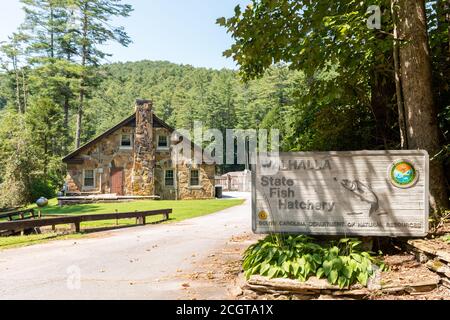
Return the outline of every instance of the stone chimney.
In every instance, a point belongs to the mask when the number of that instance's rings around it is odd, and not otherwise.
[[[154,195],[154,170],[156,161],[155,160],[155,151],[153,145],[153,118],[152,101],[148,100],[136,100],[135,110],[136,112],[136,124],[134,144],[134,156],[132,176],[132,189],[134,195],[147,196]]]

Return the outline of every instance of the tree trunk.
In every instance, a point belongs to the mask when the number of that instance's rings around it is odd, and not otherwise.
[[[18,68],[17,63],[17,61],[15,57],[12,57],[13,71],[14,69],[15,77],[16,95],[16,102],[18,110],[19,113],[23,113],[20,95],[21,95],[20,90],[20,77]]]
[[[52,64],[53,62],[54,54],[55,50],[54,45],[54,12],[53,5],[54,4],[50,3],[50,56],[52,60]]]
[[[88,15],[88,2],[85,2],[83,9],[83,27],[82,52],[82,56],[81,67],[82,65],[80,84],[79,99],[79,103],[77,115],[76,134],[76,148],[79,148],[81,144],[82,117],[83,113],[85,93],[85,75],[86,69],[85,71],[87,61],[88,51],[88,41],[89,43],[88,34],[88,22],[89,24]]]
[[[62,150],[65,155],[68,151],[68,148],[70,139],[69,130],[69,114],[70,102],[69,97],[66,93],[64,97],[63,108],[63,114],[64,112],[63,119],[63,126],[64,142],[62,146],[63,150]]]
[[[432,83],[432,74],[430,52],[428,38],[425,8],[425,0],[398,0],[398,29],[399,37],[402,41],[399,52],[400,54],[401,80],[405,111],[409,149],[423,149],[428,151],[432,160],[430,164],[430,203],[433,209],[446,208],[448,204],[447,185],[442,161],[438,158],[432,159],[440,150],[440,133],[437,118],[437,114],[433,100]]]
[[[450,52],[450,0],[447,0],[446,4],[444,6],[446,10],[446,21],[448,25],[448,44],[449,54]]]
[[[63,109],[64,115],[63,124],[65,129],[66,141],[64,144],[64,153],[68,152],[67,151],[68,144],[70,139],[69,136],[69,118],[70,104],[70,100],[72,96],[71,92],[70,83],[66,81],[66,92],[64,96],[64,104]],[[66,58],[67,62],[71,62],[71,56],[68,52]]]
[[[66,94],[64,98],[64,107],[63,105],[64,111],[64,117],[63,122],[64,128],[66,128],[67,130],[69,123],[69,98],[67,94]]]
[[[394,73],[395,86],[397,107],[398,113],[398,120],[400,132],[401,149],[408,149],[408,143],[406,129],[406,122],[404,105],[403,98],[401,79],[400,58],[399,48],[398,27],[396,8],[398,4],[398,0],[391,0],[391,14],[393,18],[393,34],[394,38],[393,49]]]
[[[27,106],[28,101],[28,97],[27,86],[25,73],[24,69],[21,70],[22,76],[22,81],[23,99],[23,113],[24,111],[24,114],[27,109],[28,105]]]
[[[394,85],[391,81],[391,79],[387,79],[381,72],[374,71],[372,75],[371,84],[371,107],[373,115],[375,119],[376,129],[376,145],[381,146],[385,149],[388,149],[392,140],[391,129],[390,131],[391,116],[390,107],[392,98],[394,95],[394,90],[393,92]]]
[[[79,104],[77,113],[76,126],[76,138],[75,140],[76,148],[79,148],[81,144],[81,137],[82,119],[83,113],[84,95],[84,91],[83,87],[84,85],[82,82],[79,96]]]

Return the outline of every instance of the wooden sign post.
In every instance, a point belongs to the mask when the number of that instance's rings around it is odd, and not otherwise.
[[[409,151],[316,152],[268,154],[264,156],[256,156],[252,170],[252,214],[253,232],[258,233],[295,233],[317,235],[402,236],[420,237],[426,235],[428,231],[429,203],[429,157],[426,151]]]

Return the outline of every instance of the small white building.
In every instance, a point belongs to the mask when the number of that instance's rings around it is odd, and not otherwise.
[[[230,172],[216,178],[216,185],[220,185],[223,187],[223,191],[228,191],[251,192],[251,171],[247,170],[242,171]]]

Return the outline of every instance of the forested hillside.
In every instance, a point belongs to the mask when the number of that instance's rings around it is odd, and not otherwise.
[[[320,73],[314,78],[306,79],[302,72],[288,70],[285,66],[279,65],[268,70],[264,77],[244,83],[236,72],[231,70],[214,70],[174,64],[167,62],[140,61],[107,65],[103,67],[105,79],[87,103],[85,124],[90,128],[85,132],[84,141],[105,130],[131,113],[136,98],[148,98],[153,100],[156,114],[176,128],[191,128],[195,121],[201,121],[206,128],[217,128],[223,130],[229,128],[277,128],[282,131],[283,150],[336,150],[374,147],[375,140],[374,121],[369,108],[363,105],[346,106],[345,97],[341,92],[330,91],[329,96],[319,99],[307,99],[326,77],[327,82],[335,76],[335,72],[331,71]],[[391,140],[389,145],[394,148],[397,141]]]
[[[375,122],[368,106],[361,104],[351,104],[341,92],[331,90],[328,95],[319,100],[313,93],[322,82],[331,80],[337,75],[333,70],[319,73],[317,77],[306,79],[302,72],[289,70],[286,66],[278,65],[267,71],[264,77],[244,83],[236,71],[228,70],[215,70],[157,61],[142,61],[103,65],[100,69],[101,81],[87,97],[84,104],[81,143],[85,143],[134,112],[134,102],[136,98],[153,99],[156,114],[176,128],[191,128],[195,120],[202,122],[205,128],[217,128],[221,130],[236,128],[280,128],[283,150],[343,150],[377,148],[385,148],[376,144]],[[14,92],[11,79],[3,75],[0,94],[1,111],[0,117],[0,180],[13,178],[7,175],[31,176],[32,193],[29,197],[35,197],[40,193],[48,194],[62,185],[65,170],[60,160],[67,153],[76,147],[77,110],[75,102],[68,110],[67,128],[64,124],[64,111],[47,99],[30,98],[25,114],[18,113],[14,102]],[[223,171],[237,169],[232,166],[222,166]],[[394,139],[389,145],[394,149],[398,143]],[[19,153],[14,153],[18,145],[24,145]]]

